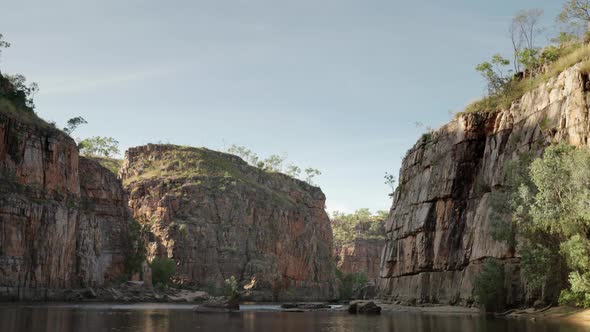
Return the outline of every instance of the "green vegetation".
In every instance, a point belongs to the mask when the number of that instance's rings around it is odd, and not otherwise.
[[[66,127],[62,130],[67,134],[70,135],[74,134],[73,133],[80,125],[87,124],[87,121],[82,117],[76,117],[68,120]]]
[[[363,208],[351,214],[346,214],[335,211],[332,216],[332,225],[334,237],[334,245],[339,246],[352,243],[358,239],[373,240],[371,239],[380,240],[385,239],[385,220],[388,214],[386,211],[378,211],[374,214],[371,213],[369,209]]]
[[[550,41],[555,44],[542,47],[536,46],[536,36],[540,30],[539,24],[543,11],[538,9],[532,9],[519,12],[513,19],[509,30],[513,48],[513,69],[509,69],[510,61],[499,54],[495,54],[491,59],[476,66],[476,70],[482,75],[487,84],[487,96],[467,106],[464,113],[481,113],[494,112],[509,108],[513,102],[519,99],[526,93],[536,88],[541,84],[557,76],[566,69],[583,61],[582,72],[590,72],[590,46],[584,38],[578,34],[564,31]],[[558,19],[569,26],[574,26],[590,22],[588,15],[589,2],[585,0],[572,0],[565,3],[563,10]]]
[[[233,144],[225,152],[238,156],[251,165],[268,172],[283,172],[289,176],[303,180],[309,184],[314,185],[313,179],[317,176],[322,175],[321,171],[311,167],[305,168],[303,171],[305,178],[299,178],[302,174],[302,168],[291,163],[284,167],[286,160],[286,156],[272,155],[265,159],[261,159],[258,155],[246,147]]]
[[[387,194],[391,197],[393,197],[395,194],[396,184],[397,180],[396,180],[395,176],[386,172],[384,177],[385,181],[385,184],[390,187],[391,191],[391,193]]]
[[[367,273],[365,272],[351,273],[345,273],[336,268],[336,276],[339,282],[339,290],[340,300],[352,300],[355,291],[367,284],[368,280]]]
[[[175,261],[169,258],[165,257],[155,257],[150,264],[152,271],[152,278],[154,285],[168,285],[171,281],[172,277],[176,271],[176,265]]]
[[[5,40],[3,34],[0,33],[0,55],[1,57],[3,47],[4,48],[8,48],[12,45],[10,43]]]
[[[235,277],[231,276],[230,278],[225,280],[224,283],[224,294],[231,300],[238,300],[240,296],[240,290],[239,283]]]
[[[577,149],[571,146],[562,144],[549,147],[541,158],[533,159],[526,155],[506,167],[507,187],[495,196],[492,214],[493,220],[492,233],[496,240],[507,242],[518,249],[522,256],[521,265],[529,287],[540,292],[545,300],[554,301],[559,297],[563,304],[590,306],[590,203],[590,151],[584,148]],[[508,214],[509,218],[501,217]]]
[[[495,259],[488,259],[484,264],[482,271],[475,279],[474,284],[474,293],[480,304],[489,312],[496,312],[502,310],[503,308],[505,294],[504,293],[504,282],[505,278],[503,265]]]
[[[125,242],[126,248],[124,248],[125,258],[125,274],[129,277],[136,273],[142,272],[142,266],[146,259],[146,246],[144,240],[144,232],[142,226],[134,219],[130,219],[128,226],[128,238]]]
[[[106,168],[114,174],[117,175],[122,166],[123,160],[119,159],[100,157],[95,156],[93,157],[88,157],[98,162],[104,167]]]
[[[98,136],[94,137],[88,138],[79,142],[80,153],[85,156],[94,156],[110,158],[111,156],[116,155],[120,153],[119,148],[119,142],[111,137],[103,137]]]
[[[135,175],[124,179],[125,185],[129,185],[134,182],[150,179],[158,179],[166,182],[168,187],[185,185],[191,183],[218,190],[229,191],[233,190],[238,186],[245,186],[268,194],[268,199],[284,205],[292,205],[296,202],[286,191],[266,185],[261,179],[262,174],[271,177],[277,177],[286,184],[294,188],[306,190],[305,185],[297,181],[289,181],[274,173],[268,173],[264,170],[241,163],[236,156],[201,148],[169,145],[165,145],[153,159],[142,159],[135,162],[134,167],[140,171]]]

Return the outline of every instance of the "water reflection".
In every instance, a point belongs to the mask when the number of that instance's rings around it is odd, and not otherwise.
[[[427,315],[403,313],[378,316],[350,316],[344,313],[323,312],[307,313],[261,312],[249,311],[231,314],[205,314],[193,312],[191,306],[172,306],[158,305],[133,307],[133,306],[86,305],[76,306],[44,306],[2,305],[0,309],[0,330],[5,331],[59,332],[72,331],[92,332],[99,331],[139,331],[154,332],[177,331],[206,331],[223,332],[246,331],[270,331],[293,332],[311,331],[334,332],[371,331],[406,332],[465,332],[470,331],[495,332],[499,331],[516,332],[569,332],[586,331],[587,329],[568,325],[562,322],[496,319],[490,319],[478,316],[460,315]]]

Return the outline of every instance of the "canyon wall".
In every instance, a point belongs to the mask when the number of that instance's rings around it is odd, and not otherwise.
[[[426,134],[407,154],[403,162],[391,212],[386,226],[387,242],[382,254],[380,288],[381,296],[392,301],[428,303],[468,304],[473,301],[473,282],[487,258],[494,257],[502,260],[505,265],[507,297],[506,305],[530,304],[536,295],[528,292],[520,275],[519,254],[505,244],[493,240],[490,234],[490,199],[492,192],[501,189],[505,182],[504,172],[506,163],[524,153],[541,154],[550,143],[565,142],[579,146],[587,146],[590,133],[590,121],[588,115],[588,102],[589,78],[574,66],[525,95],[508,110],[492,113],[460,115],[433,133]]]
[[[383,248],[385,244],[385,240],[377,239],[365,239],[359,238],[350,243],[344,244],[340,246],[335,246],[334,255],[336,259],[336,265],[343,273],[357,273],[362,272],[366,273],[370,282],[376,283],[380,275],[380,259]]]
[[[121,184],[114,175],[94,161],[79,157],[76,143],[67,135],[39,119],[31,111],[15,109],[3,98],[0,104],[0,299],[42,300],[59,298],[60,291],[65,289],[100,286],[124,273],[124,248],[127,244],[127,226],[131,214],[127,207],[127,200]]]
[[[281,300],[326,300],[334,297],[334,272],[332,258],[332,233],[329,219],[324,209],[325,197],[320,189],[280,173],[264,171],[249,165],[238,157],[205,149],[165,145],[148,145],[127,151],[121,174],[130,196],[130,205],[137,220],[150,228],[148,257],[165,256],[173,259],[177,262],[176,281],[182,284],[204,288],[214,293],[222,287],[224,280],[234,276],[243,285],[250,285],[250,295],[245,298],[262,301]]]

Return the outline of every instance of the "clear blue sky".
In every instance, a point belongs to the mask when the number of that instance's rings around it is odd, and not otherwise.
[[[38,113],[44,118],[62,124],[73,116],[82,116],[90,122],[73,136],[111,136],[119,140],[123,149],[152,142],[161,142],[221,149],[233,143],[246,146],[263,156],[284,153],[296,164],[316,167],[324,173],[317,181],[327,195],[327,209],[351,211],[365,206],[373,210],[389,208],[388,188],[382,183],[385,171],[398,175],[402,157],[424,131],[413,124],[418,121],[435,128],[450,119],[449,112],[457,112],[484,92],[484,84],[473,67],[499,50],[509,56],[510,45],[507,30],[510,19],[518,9],[545,8],[546,27],[552,28],[562,0],[425,0],[419,1],[377,0],[210,0],[184,0],[156,1],[150,0],[52,1],[0,0],[0,32],[14,45],[2,55],[0,66],[5,73],[18,72],[39,83],[41,89],[36,99]]]

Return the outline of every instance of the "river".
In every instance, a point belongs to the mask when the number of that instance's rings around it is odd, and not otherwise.
[[[325,332],[380,331],[413,332],[470,332],[477,331],[502,332],[567,332],[588,331],[588,329],[557,321],[514,319],[495,319],[476,315],[458,314],[390,313],[379,316],[355,316],[342,312],[279,312],[276,306],[242,306],[242,311],[235,313],[196,313],[193,305],[157,304],[139,304],[135,305],[113,304],[0,304],[0,331],[5,332],[29,331],[34,332],[62,332],[73,331],[78,332],[133,331],[161,332],[170,331],[202,331],[223,332],[246,331],[312,332],[317,331]]]

